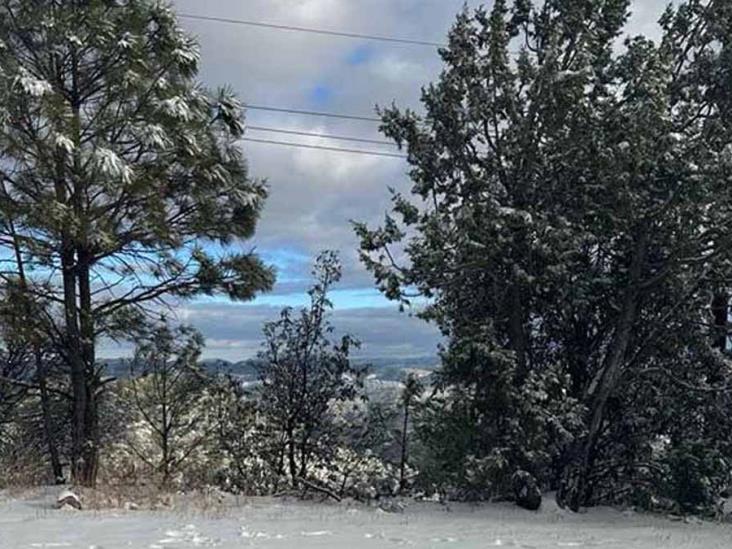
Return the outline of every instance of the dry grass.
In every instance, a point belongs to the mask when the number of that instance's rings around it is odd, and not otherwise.
[[[162,489],[153,485],[132,485],[111,484],[98,486],[94,489],[82,488],[77,492],[81,498],[85,509],[97,511],[111,510],[140,511],[163,511],[192,516],[203,516],[207,518],[222,518],[228,515],[230,509],[239,503],[238,500],[215,489],[205,488],[186,492]]]

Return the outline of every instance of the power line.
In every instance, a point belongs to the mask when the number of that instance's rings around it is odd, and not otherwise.
[[[263,106],[253,105],[247,104],[245,109],[285,113],[319,117],[324,117],[341,119],[374,122],[382,122],[380,118],[344,114],[313,111]]]
[[[321,150],[336,152],[355,154],[404,159],[408,157],[405,155],[392,153],[354,149],[322,146],[272,140],[261,139],[246,137],[242,137],[241,140],[251,142],[265,144],[285,146],[299,148]]]
[[[205,16],[185,13],[178,13],[179,17],[190,19],[213,22],[250,26],[255,27],[299,32],[356,39],[406,44],[433,47],[446,47],[444,43],[385,36],[355,33],[303,27],[288,25],[267,23],[263,22],[220,17]]]
[[[394,143],[389,141],[355,137],[351,137],[328,134],[282,129],[248,125],[247,130],[301,136],[322,138],[335,140],[356,142],[373,144],[394,146]]]

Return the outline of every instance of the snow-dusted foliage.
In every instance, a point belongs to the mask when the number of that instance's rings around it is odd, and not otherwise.
[[[16,259],[6,266],[4,281],[19,278],[30,300],[43,301],[47,308],[41,315],[26,315],[38,332],[62,346],[68,390],[74,407],[70,462],[77,482],[93,485],[100,439],[97,411],[103,383],[96,365],[96,342],[100,337],[128,338],[134,335],[148,303],[173,295],[179,298],[217,294],[244,301],[271,287],[275,275],[255,254],[226,249],[231,240],[251,237],[267,192],[263,183],[250,180],[239,144],[243,126],[241,106],[228,89],[212,93],[197,82],[200,54],[196,40],[181,29],[169,4],[155,0],[108,2],[24,2],[13,0],[0,5],[0,180],[5,198],[0,206],[2,254]],[[224,246],[216,254],[199,243],[212,240]]]
[[[210,447],[212,421],[206,405],[212,401],[206,376],[197,363],[202,345],[201,335],[186,326],[175,329],[163,322],[152,327],[138,339],[138,347],[131,365],[131,377],[119,390],[119,397],[129,405],[128,429],[121,441],[113,442],[117,447],[116,458],[124,460],[132,457],[142,462],[148,469],[148,477],[158,479],[163,488],[182,483],[182,471],[208,466],[206,454]]]
[[[306,493],[311,490],[280,469],[281,443],[279,433],[268,424],[261,393],[244,391],[235,378],[208,378],[203,388],[191,396],[190,404],[176,422],[186,428],[168,436],[168,458],[165,453],[161,431],[161,402],[157,407],[147,398],[145,407],[141,408],[140,394],[153,394],[152,386],[160,381],[149,376],[121,382],[105,407],[105,414],[113,414],[123,425],[122,431],[116,430],[103,447],[101,483],[113,485],[141,486],[153,483],[166,489],[189,490],[215,486],[229,493],[252,495],[267,495],[290,491]],[[367,501],[380,496],[392,496],[400,492],[399,463],[390,459],[375,441],[393,438],[393,432],[369,418],[369,408],[363,400],[350,401],[333,401],[324,420],[332,425],[329,436],[315,440],[302,478],[312,485],[324,488],[338,496]],[[417,476],[417,470],[407,465],[406,474],[410,481]]]
[[[94,162],[100,173],[103,178],[108,178],[115,182],[120,181],[124,184],[128,184],[131,180],[132,176],[132,170],[129,165],[112,150],[105,148],[98,148],[94,153]]]
[[[49,82],[44,79],[37,78],[29,73],[26,69],[21,67],[18,71],[16,81],[21,91],[35,98],[39,98],[45,95],[53,92],[53,88]]]
[[[664,500],[686,509],[712,508],[732,468],[730,405],[731,370],[727,339],[732,265],[730,238],[732,191],[728,150],[732,139],[730,94],[732,18],[728,3],[690,0],[664,13],[658,42],[641,37],[618,43],[629,13],[628,0],[589,0],[585,2],[540,2],[496,0],[489,9],[462,12],[441,55],[446,66],[438,81],[423,90],[424,117],[392,107],[383,111],[384,131],[408,152],[413,197],[395,194],[393,211],[381,228],[357,225],[363,259],[384,294],[405,306],[416,292],[431,302],[421,316],[438,324],[448,340],[443,351],[442,396],[427,408],[421,426],[435,478],[459,490],[504,494],[514,471],[526,470],[557,491],[560,503],[574,508],[599,502]],[[670,442],[660,453],[651,450],[661,438]]]
[[[289,477],[289,481],[295,485],[302,479],[308,479],[312,464],[332,458],[340,431],[334,422],[331,410],[335,402],[350,402],[355,398],[361,374],[351,366],[349,355],[351,348],[359,343],[350,336],[345,336],[333,343],[329,340],[334,330],[326,316],[332,307],[329,297],[330,288],[341,279],[340,263],[335,252],[323,252],[317,259],[313,272],[315,282],[309,293],[311,302],[309,307],[297,312],[287,308],[282,311],[279,319],[264,326],[265,344],[260,356],[262,363],[260,374],[261,386],[261,412],[269,430],[275,469],[279,475]]]
[[[204,390],[196,394],[192,406],[177,418],[187,429],[168,435],[166,448],[162,443],[163,437],[157,428],[160,423],[151,417],[145,418],[141,409],[137,408],[130,386],[122,386],[116,396],[117,412],[125,421],[124,428],[102,446],[100,483],[120,486],[155,485],[164,490],[201,488],[219,483],[219,478],[216,473],[226,467],[225,455],[217,447],[216,432],[217,426],[216,417],[211,414],[212,396]],[[154,383],[154,379],[145,379],[144,386]],[[150,387],[138,387],[137,391],[149,391]],[[143,410],[148,413],[152,410]]]

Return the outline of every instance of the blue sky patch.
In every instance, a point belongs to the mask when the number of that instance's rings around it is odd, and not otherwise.
[[[331,292],[329,296],[334,305],[335,309],[342,310],[368,308],[378,308],[383,307],[396,308],[393,302],[388,301],[378,290],[369,288],[363,289],[338,289],[337,285]],[[251,304],[256,305],[266,305],[278,307],[303,307],[309,305],[310,299],[305,291],[283,295],[281,294],[262,294]]]
[[[346,58],[346,63],[351,66],[357,66],[362,65],[366,63],[371,59],[373,55],[373,51],[372,47],[368,46],[360,46],[350,51]]]
[[[325,84],[318,84],[311,89],[309,93],[310,98],[311,102],[317,105],[323,105],[329,102],[333,96],[334,93],[332,88]]]

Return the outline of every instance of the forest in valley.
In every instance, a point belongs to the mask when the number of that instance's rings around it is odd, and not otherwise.
[[[434,369],[407,368],[390,383],[375,381],[367,361],[354,359],[360,334],[344,334],[334,323],[332,294],[342,280],[344,252],[325,242],[313,265],[304,307],[288,307],[261,328],[261,344],[246,384],[235,372],[205,367],[203,335],[174,316],[175,305],[206,297],[245,303],[273,289],[278,271],[248,246],[276,184],[250,176],[243,145],[246,106],[230,88],[210,89],[202,84],[197,40],[183,29],[173,6],[157,0],[0,0],[0,489],[54,484],[103,492],[136,487],[154,493],[209,490],[245,495],[291,495],[366,502],[413,498],[441,501],[510,501],[535,510],[549,492],[568,511],[602,505],[722,519],[732,486],[732,353],[729,314],[732,285],[732,3],[724,0],[685,0],[668,7],[657,24],[658,37],[626,36],[631,0],[500,0],[460,11],[440,52],[441,74],[421,90],[421,111],[389,104],[378,107],[381,131],[405,155],[410,191],[391,191],[391,208],[380,223],[352,220],[358,255],[376,288],[399,309],[439,328]],[[98,350],[106,342],[125,342],[135,351],[111,373]],[[373,193],[389,194],[390,181],[376,181]]]

